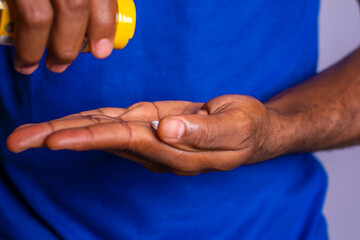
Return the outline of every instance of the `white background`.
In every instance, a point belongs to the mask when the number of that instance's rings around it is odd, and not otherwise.
[[[329,177],[329,186],[327,196],[325,203],[324,212],[328,222],[328,227],[330,239],[335,240],[360,240],[360,235],[360,146],[347,149],[316,153],[325,167]],[[356,48],[360,42],[360,11],[356,0],[322,0],[320,19],[320,46],[319,71],[336,62]]]

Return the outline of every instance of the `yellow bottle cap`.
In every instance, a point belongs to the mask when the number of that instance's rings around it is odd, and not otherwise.
[[[116,28],[116,32],[114,40],[114,48],[117,49],[121,49],[125,47],[130,39],[133,37],[135,31],[136,19],[136,9],[133,0],[117,0],[117,5]]]

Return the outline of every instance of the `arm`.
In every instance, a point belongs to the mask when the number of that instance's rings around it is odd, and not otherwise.
[[[80,151],[97,149],[104,150],[139,163],[154,172],[171,172],[181,175],[192,175],[212,171],[224,171],[233,169],[243,164],[249,164],[262,161],[285,154],[297,152],[304,152],[350,145],[360,142],[360,60],[360,50],[356,50],[354,53],[326,71],[303,83],[280,94],[264,104],[248,96],[228,95],[217,97],[204,104],[178,101],[169,101],[149,103],[138,103],[126,109],[112,108],[99,109],[68,116],[64,118],[38,124],[21,126],[10,135],[7,142],[9,149],[14,152],[20,152],[30,148],[47,147],[54,150],[65,149]],[[156,131],[149,125],[153,121],[160,121]]]
[[[307,152],[348,146],[360,143],[360,49],[356,49],[351,55],[332,67],[303,83],[280,94],[265,103],[270,115],[270,128],[267,140],[263,147],[263,152],[258,155],[257,160],[265,159],[272,157],[295,152]]]

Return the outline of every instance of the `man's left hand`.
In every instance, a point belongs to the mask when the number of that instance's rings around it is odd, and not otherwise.
[[[54,150],[66,149],[78,151],[91,150],[104,150],[125,158],[139,163],[150,170],[156,172],[172,172],[179,175],[194,175],[206,172],[231,170],[241,165],[258,161],[256,157],[266,141],[269,131],[270,119],[268,111],[262,103],[251,97],[239,95],[226,95],[215,98],[204,104],[180,101],[141,102],[124,109],[120,108],[104,108],[67,116],[59,119],[37,124],[29,124],[21,126],[10,135],[7,141],[8,148],[14,152],[20,152],[30,148],[47,147]],[[158,130],[154,129],[150,124],[155,121],[159,121]]]

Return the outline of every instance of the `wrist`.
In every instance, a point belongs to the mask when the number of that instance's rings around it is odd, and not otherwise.
[[[282,114],[275,110],[265,105],[268,113],[269,118],[269,122],[268,126],[263,143],[259,149],[254,153],[246,163],[246,164],[250,164],[264,161],[286,154],[293,152],[293,148],[296,141],[297,143],[296,137],[301,137],[297,133],[298,120],[296,114],[292,114],[286,115]]]

